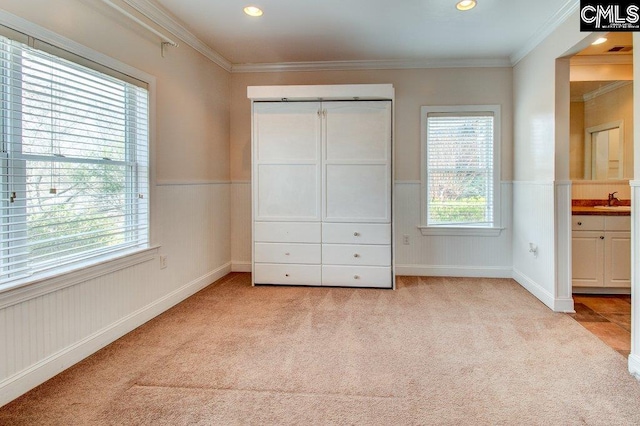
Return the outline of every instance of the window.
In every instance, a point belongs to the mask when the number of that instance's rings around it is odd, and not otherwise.
[[[1,172],[0,177],[2,209],[0,268],[0,285],[47,271],[56,272],[79,263],[148,246],[148,91],[145,84],[129,77],[31,38],[26,43],[0,36],[0,114]]]
[[[421,230],[429,234],[481,234],[494,235],[499,227],[500,188],[499,183],[499,146],[500,110],[499,106],[464,106],[428,107],[421,108],[422,116],[423,169],[422,184],[423,209]]]

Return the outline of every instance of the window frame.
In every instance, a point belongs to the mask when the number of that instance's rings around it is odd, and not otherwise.
[[[501,151],[501,106],[496,104],[488,104],[484,105],[460,105],[438,106],[422,106],[420,110],[421,118],[421,219],[419,227],[423,235],[477,236],[499,236],[502,230],[501,221]],[[428,180],[427,159],[427,123],[428,115],[435,113],[453,114],[478,113],[490,113],[494,116],[493,131],[493,226],[443,225],[427,225],[428,204],[427,185]]]
[[[44,28],[16,16],[0,10],[0,34],[21,42],[33,39],[48,45],[57,52],[48,51],[69,60],[66,54],[77,58],[81,65],[93,64],[98,71],[106,70],[120,74],[127,78],[134,79],[146,84],[148,93],[148,143],[147,177],[148,211],[146,215],[147,225],[147,245],[143,247],[127,248],[96,256],[54,269],[49,269],[27,277],[13,280],[0,284],[0,299],[12,294],[7,292],[20,289],[21,294],[28,287],[35,286],[33,290],[39,294],[45,294],[56,289],[66,287],[60,280],[72,283],[81,277],[106,275],[121,269],[132,262],[135,264],[155,258],[159,248],[155,242],[154,234],[155,196],[155,150],[156,78],[149,74]]]

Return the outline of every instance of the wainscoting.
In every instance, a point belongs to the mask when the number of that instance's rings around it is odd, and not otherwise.
[[[157,185],[153,199],[152,242],[158,248],[114,262],[112,266],[92,267],[75,274],[76,278],[69,280],[64,276],[41,283],[28,290],[17,289],[0,293],[0,405],[4,404],[55,375],[176,304],[230,272],[230,193],[229,182],[200,184],[168,183]],[[167,255],[167,268],[160,269],[158,254]],[[36,286],[39,291],[32,297],[27,296]]]

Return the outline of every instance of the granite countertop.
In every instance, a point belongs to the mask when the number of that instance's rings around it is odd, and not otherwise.
[[[589,215],[612,216],[630,216],[630,210],[618,210],[612,209],[610,210],[595,208],[597,206],[607,206],[607,200],[572,200],[572,215]],[[619,200],[614,203],[617,206],[631,206],[630,200]]]

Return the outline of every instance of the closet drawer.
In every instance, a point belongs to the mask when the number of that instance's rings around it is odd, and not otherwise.
[[[631,231],[631,225],[630,216],[605,216],[605,231]]]
[[[321,246],[318,244],[298,244],[276,243],[255,243],[255,262],[264,263],[277,263],[300,264],[320,264],[321,260]]]
[[[391,288],[392,286],[391,267],[361,266],[342,266],[326,265],[322,267],[322,286],[329,286],[364,287]]]
[[[391,244],[391,224],[374,224],[352,223],[324,223],[322,226],[322,243],[345,244]]]
[[[337,265],[358,265],[381,266],[391,266],[391,245],[344,245],[326,244],[322,246],[322,259],[324,264]]]
[[[317,286],[321,285],[321,265],[275,264],[255,264],[254,271],[254,284],[273,284],[296,285],[312,285]]]
[[[604,230],[604,216],[599,216],[595,215],[591,216],[585,215],[577,215],[572,217],[572,230],[576,231],[581,230],[589,231],[592,230]]]
[[[317,222],[255,222],[254,231],[255,232],[254,239],[257,242],[270,242],[293,243],[321,243],[321,224]]]

